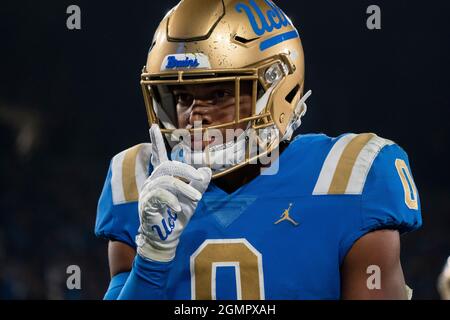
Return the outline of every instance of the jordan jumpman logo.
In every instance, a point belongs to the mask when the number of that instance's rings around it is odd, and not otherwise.
[[[281,222],[286,220],[290,222],[295,226],[297,226],[300,224],[296,222],[296,221],[291,218],[289,214],[290,210],[291,209],[293,204],[291,203],[290,202],[288,209],[284,209],[286,210],[281,214],[281,218],[273,224],[279,224]]]

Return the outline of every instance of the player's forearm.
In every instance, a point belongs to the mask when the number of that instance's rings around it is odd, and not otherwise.
[[[132,270],[117,300],[163,300],[167,298],[166,291],[167,280],[172,264],[171,262],[166,263],[151,261],[145,259],[137,255],[134,261]]]

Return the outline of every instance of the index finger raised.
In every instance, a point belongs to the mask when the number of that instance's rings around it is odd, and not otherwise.
[[[158,125],[156,124],[152,124],[151,129],[150,127],[149,132],[151,143],[151,156],[152,154],[151,160],[153,167],[157,167],[158,166],[162,163],[168,161],[168,158],[166,148],[162,134],[160,129]]]

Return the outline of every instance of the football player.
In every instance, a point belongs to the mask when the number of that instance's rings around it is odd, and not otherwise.
[[[406,153],[395,143],[371,133],[347,134],[334,138],[321,134],[294,135],[306,110],[306,100],[311,92],[304,92],[304,56],[299,34],[289,18],[271,0],[183,0],[167,14],[156,31],[141,78],[150,127],[150,142],[134,146],[113,157],[99,202],[95,229],[96,235],[110,240],[108,249],[111,282],[104,299],[407,299],[409,294],[405,283],[400,260],[400,234],[414,230],[421,226],[420,202]]]

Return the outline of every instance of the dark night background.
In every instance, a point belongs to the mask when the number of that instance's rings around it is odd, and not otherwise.
[[[2,1],[0,5],[0,299],[99,299],[104,295],[109,279],[106,242],[95,238],[93,233],[97,202],[111,157],[124,149],[148,139],[146,114],[139,84],[140,74],[155,29],[159,21],[177,1],[147,1],[126,2],[88,1]],[[437,299],[436,280],[450,251],[449,117],[450,1],[379,1],[354,0],[350,1],[279,1],[277,3],[292,19],[302,37],[306,60],[306,88],[314,91],[300,132],[323,132],[333,136],[346,132],[372,132],[395,141],[407,151],[422,203],[423,228],[402,238],[402,261],[407,282],[414,290],[414,299]],[[72,3],[81,7],[82,31],[69,31],[66,27],[66,8]],[[380,5],[382,13],[382,30],[371,31],[366,28],[366,8],[372,4]],[[82,290],[66,290],[66,266],[79,265],[82,271]]]

